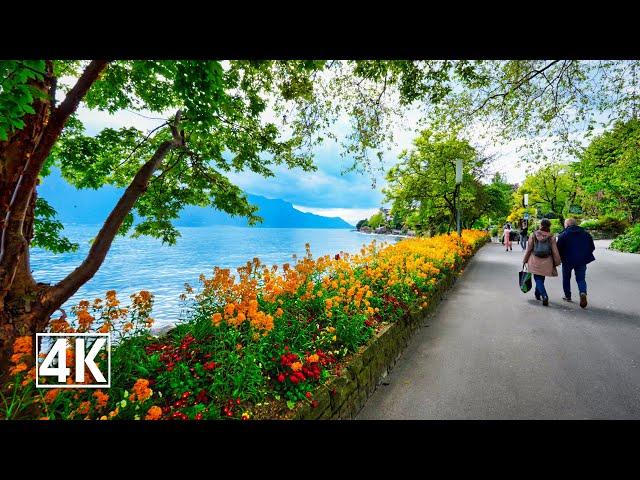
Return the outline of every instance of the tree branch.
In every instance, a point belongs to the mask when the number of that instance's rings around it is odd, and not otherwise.
[[[555,60],[548,64],[540,70],[534,69],[513,84],[513,86],[506,91],[488,96],[482,103],[481,105],[474,109],[470,114],[473,115],[484,108],[489,102],[497,98],[503,97],[503,101],[506,97],[520,88],[525,84],[537,76],[544,75],[544,72],[555,64],[559,62],[559,60]]]
[[[42,303],[48,306],[48,310],[57,308],[75,293],[81,285],[92,278],[102,264],[111,245],[125,217],[129,214],[136,202],[145,191],[154,172],[159,166],[167,155],[176,145],[174,141],[165,141],[158,148],[153,156],[137,173],[112,211],[107,218],[93,243],[89,252],[83,262],[73,271],[46,293]]]

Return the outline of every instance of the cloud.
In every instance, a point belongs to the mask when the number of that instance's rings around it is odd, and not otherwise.
[[[329,217],[339,217],[351,224],[354,225],[360,220],[371,217],[374,213],[378,212],[378,208],[316,208],[303,206],[294,204],[293,207],[301,211]]]

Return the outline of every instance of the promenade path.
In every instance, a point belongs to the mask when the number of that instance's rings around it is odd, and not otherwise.
[[[519,291],[517,277],[523,256],[520,246],[514,243],[512,252],[504,252],[502,245],[494,243],[484,246],[469,263],[466,270],[433,314],[414,335],[399,361],[358,415],[357,419],[640,419],[640,256],[607,250],[608,241],[596,241],[595,261],[587,267],[588,305],[583,311],[576,302],[568,304],[562,300],[561,277],[547,278],[546,285],[550,300],[548,308],[535,300],[532,292],[524,294]],[[576,284],[572,278],[572,295],[577,299]]]

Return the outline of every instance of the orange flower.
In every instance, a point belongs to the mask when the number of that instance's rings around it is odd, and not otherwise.
[[[88,401],[84,401],[82,402],[81,402],[76,411],[80,414],[85,415],[89,413],[90,407],[90,402]]]
[[[145,415],[145,420],[158,420],[161,418],[162,414],[162,409],[157,406],[153,406],[149,408],[149,409],[146,416]]]
[[[135,383],[133,387],[133,391],[137,397],[139,401],[144,401],[151,397],[153,392],[149,387],[149,380],[143,379],[138,379]]]
[[[233,315],[234,309],[235,309],[235,305],[232,303],[228,303],[224,308],[224,313],[229,316]]]
[[[13,347],[13,351],[16,355],[18,353],[31,354],[32,350],[33,341],[31,336],[22,336],[15,339]]]
[[[315,363],[319,362],[319,355],[315,354],[311,354],[307,359],[308,362],[311,363]]]
[[[54,388],[56,389],[52,389],[48,390],[44,397],[44,399],[47,404],[51,404],[57,397],[60,391],[60,389]]]
[[[283,311],[282,308],[278,307],[275,313],[277,317],[279,317],[283,315]]]
[[[295,362],[291,364],[291,368],[295,373],[295,371],[299,371],[301,370],[303,365],[302,364],[301,362]]]
[[[212,316],[212,322],[214,326],[218,326],[221,323],[222,319],[222,315],[219,313],[214,313]]]
[[[93,395],[96,399],[96,409],[100,410],[106,407],[109,397],[109,395],[104,393],[100,390],[97,390]]]
[[[14,375],[16,375],[21,372],[27,370],[28,366],[24,363],[19,363],[14,367],[10,369],[9,374],[13,376]]]
[[[128,322],[123,326],[123,331],[126,332],[132,329],[133,329],[134,325],[132,324],[134,323]]]

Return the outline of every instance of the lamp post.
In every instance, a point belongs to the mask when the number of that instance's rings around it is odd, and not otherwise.
[[[456,161],[456,175],[455,179],[456,183],[455,191],[456,191],[455,199],[457,219],[457,233],[460,238],[461,234],[461,218],[459,202],[459,193],[462,181],[463,173],[463,160],[459,158]]]

